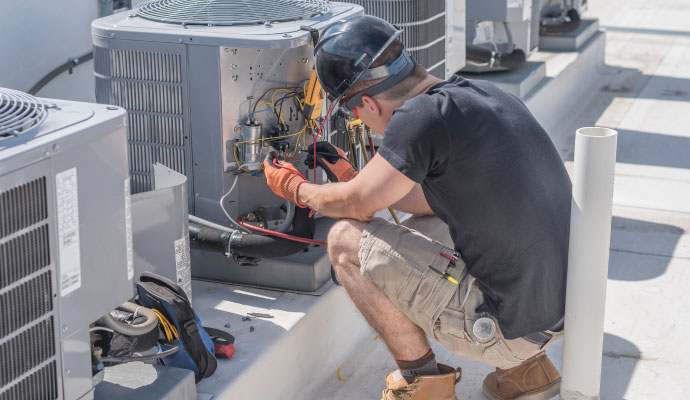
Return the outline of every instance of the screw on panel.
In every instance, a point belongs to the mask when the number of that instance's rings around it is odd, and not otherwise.
[[[68,329],[68,325],[64,324],[63,323],[62,328],[63,332],[66,332]]]
[[[120,107],[112,106],[107,106],[106,109],[109,110],[118,110],[119,108]]]
[[[306,64],[307,62],[308,64],[309,59],[307,58],[302,58],[302,63]]]
[[[282,35],[283,37],[288,38],[292,37],[292,35],[286,33]]]
[[[60,149],[60,145],[56,143],[54,145],[53,143],[52,150],[55,152],[59,150]]]
[[[195,198],[199,198],[200,196],[200,194],[199,193],[195,193],[194,197],[195,195]]]

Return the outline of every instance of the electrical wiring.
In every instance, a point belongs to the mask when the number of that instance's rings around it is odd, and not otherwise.
[[[277,87],[269,88],[260,96],[254,104],[252,111],[252,112],[256,111],[257,106],[259,103],[263,98],[267,94],[272,90],[287,89],[299,89],[303,90],[303,88],[299,86],[292,86],[294,87],[289,87],[281,88]]]
[[[312,182],[316,183],[317,166],[316,159],[317,161],[316,154],[316,143],[318,140],[318,138],[321,133],[325,123],[327,121],[330,114],[335,103],[336,102],[332,102],[329,107],[325,117],[322,122],[321,125],[315,135],[313,143],[314,145],[314,167],[313,165],[314,172],[313,177],[314,175],[314,181]]]
[[[237,185],[239,177],[239,174],[236,174],[234,180],[234,181],[230,188],[219,200],[219,204],[223,212],[230,222],[234,225],[241,231],[248,232],[244,227],[236,222],[229,214],[224,206],[224,202],[225,198],[231,194]],[[240,165],[238,169],[242,170],[245,165]],[[235,148],[236,150],[236,145]]]
[[[166,357],[174,354],[179,351],[179,345],[174,345],[169,349],[152,354],[135,356],[123,357],[101,357],[101,361],[111,363],[125,363],[137,361],[147,361],[154,360]]]
[[[252,225],[243,223],[240,218],[237,222],[244,227],[255,231],[273,236],[279,237],[285,239],[298,242],[323,246],[327,246],[327,243],[325,242],[300,237],[282,233],[262,228],[256,227]]]

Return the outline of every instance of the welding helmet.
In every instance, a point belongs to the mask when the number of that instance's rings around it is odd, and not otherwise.
[[[399,56],[383,65],[373,68],[371,66],[387,47],[400,37],[402,30],[380,18],[368,15],[357,15],[336,22],[325,28],[314,50],[316,71],[319,81],[328,95],[330,101],[338,103],[346,112],[361,104],[361,97],[366,94],[372,96],[388,89],[401,81],[413,71],[416,62],[404,48]],[[349,93],[350,89],[358,82],[387,78],[360,93]]]

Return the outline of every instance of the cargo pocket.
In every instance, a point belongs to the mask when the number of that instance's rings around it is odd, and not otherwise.
[[[437,332],[443,335],[450,335],[459,339],[466,340],[464,317],[464,312],[446,308],[440,315],[436,325],[435,333]]]
[[[405,269],[407,276],[399,291],[396,296],[401,302],[408,303],[416,296],[424,297],[428,295],[430,288],[428,284],[422,285],[422,280],[426,274],[415,267],[406,263],[407,264]]]

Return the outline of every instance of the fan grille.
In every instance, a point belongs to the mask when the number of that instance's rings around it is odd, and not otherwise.
[[[42,103],[32,96],[22,92],[10,89],[0,88],[0,140],[13,137],[30,132],[36,128],[44,121],[47,116],[46,106]]]
[[[330,0],[180,0],[153,0],[140,5],[135,11],[137,16],[155,21],[168,23],[217,26],[244,25],[297,20],[327,13],[330,7]]]

